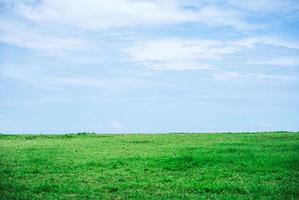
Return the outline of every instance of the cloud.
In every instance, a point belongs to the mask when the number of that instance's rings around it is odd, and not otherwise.
[[[262,65],[279,66],[299,66],[299,59],[292,57],[276,57],[278,58],[274,58],[262,60],[254,60],[246,62],[249,64],[256,65]]]
[[[266,44],[274,46],[278,46],[284,48],[290,48],[297,49],[299,46],[295,43],[289,42],[269,37],[252,37],[236,40],[217,40],[195,39],[173,38],[150,40],[143,40],[137,41],[129,47],[123,50],[123,53],[127,55],[132,60],[141,65],[153,70],[213,70],[222,66],[216,66],[215,61],[222,61],[226,56],[235,55],[246,50],[253,49],[258,44]],[[296,64],[295,61],[288,61],[288,64]],[[281,63],[283,60],[280,60]]]
[[[154,1],[144,0],[112,0],[108,1],[102,0],[78,0],[74,1],[62,0],[48,0],[30,1],[4,1],[3,5],[9,15],[17,21],[5,20],[0,21],[2,36],[1,34],[2,42],[8,43],[27,48],[46,49],[82,48],[86,45],[85,41],[79,38],[73,37],[58,37],[55,30],[59,30],[73,33],[76,29],[102,31],[114,29],[120,32],[127,28],[188,23],[203,24],[207,26],[218,27],[231,27],[237,30],[246,30],[261,27],[260,22],[249,22],[252,16],[251,11],[260,10],[276,10],[274,11],[286,10],[293,12],[299,8],[299,3],[291,0],[282,1],[266,0],[240,1],[230,0],[224,3],[210,2],[194,3],[192,10],[188,7],[188,3],[184,3],[175,0],[171,1],[167,0]],[[30,25],[26,28],[26,23]]]
[[[36,49],[41,50],[71,50],[86,49],[91,45],[86,41],[78,37],[66,36],[54,36],[44,31],[39,28],[30,28],[24,23],[19,22],[14,20],[10,20],[0,19],[0,42],[5,43],[24,48]]]
[[[127,0],[112,0],[108,1],[100,0],[79,0],[75,1],[61,0],[43,0],[39,1],[3,1],[7,3],[3,5],[10,17],[3,17],[0,21],[0,42],[6,43],[20,47],[41,50],[65,50],[90,49],[93,44],[106,38],[90,37],[97,35],[108,35],[108,37],[124,40],[129,38],[126,33],[136,29],[136,27],[171,25],[187,23],[202,24],[213,27],[231,27],[235,30],[246,30],[260,27],[259,23],[248,23],[250,16],[247,11],[238,9],[250,4],[254,8],[261,4],[256,1],[253,3],[248,2],[243,4],[236,1],[229,1],[229,4],[225,3],[202,3],[196,4],[192,10],[179,1],[171,1],[165,0],[157,1],[139,0],[141,1]],[[190,69],[203,68],[211,68],[208,64],[204,63],[200,65],[192,62],[188,64]],[[172,68],[180,69],[184,63],[176,63],[171,64]],[[279,45],[287,45],[291,48],[299,48],[299,44],[293,45],[284,43]],[[161,69],[161,65],[166,66],[162,63],[156,64],[156,68]],[[261,5],[267,5],[267,1]],[[293,3],[283,4],[287,6]]]
[[[60,78],[52,79],[52,84],[59,86],[78,87],[86,87],[105,88],[112,88],[110,87],[121,88],[127,86],[131,86],[138,85],[137,82],[139,81],[132,79],[105,79],[95,78],[77,77],[63,77],[65,78]]]
[[[207,5],[209,6],[204,6],[199,9],[198,14],[198,21],[209,26],[224,27],[228,26],[236,29],[243,30],[252,29],[258,27],[255,25],[251,24],[247,22],[246,21],[245,17],[246,17],[245,13],[231,7],[227,7],[215,5]]]
[[[153,25],[177,23],[194,20],[195,16],[194,13],[188,11],[177,7],[175,1],[153,1],[141,0],[137,1],[131,0],[79,0],[75,1],[63,0],[43,0],[36,4],[17,4],[17,10],[20,15],[35,22],[52,23],[80,28],[95,30],[99,29],[118,28],[131,27],[139,25]]]
[[[204,24],[208,26],[225,27],[233,27],[241,31],[257,27],[247,22],[248,12],[237,8],[247,7],[251,10],[255,10],[266,5],[267,0],[259,2],[255,1],[246,1],[242,4],[235,1],[228,1],[228,3],[208,3],[198,4],[191,9],[176,1],[160,0],[162,1],[132,0],[113,0],[109,1],[97,0],[78,0],[73,2],[66,0],[43,0],[39,1],[12,1],[11,8],[14,12],[14,20],[6,18],[0,19],[0,42],[11,44],[19,47],[44,50],[51,55],[58,55],[69,60],[81,61],[81,63],[91,62],[96,63],[102,50],[109,52],[100,45],[105,46],[111,40],[105,42],[99,35],[111,36],[113,38],[122,38],[125,31],[128,36],[137,29],[130,30],[123,30],[127,28],[182,23],[188,22]],[[131,40],[126,43],[129,47],[121,50],[132,63],[154,70],[213,70],[223,67],[218,64],[228,57],[256,47],[259,43],[291,49],[299,50],[299,42],[281,40],[273,37],[251,37],[234,40],[193,38],[194,39],[174,38],[165,38],[144,40],[140,39]],[[102,81],[82,77],[78,79],[73,77],[56,80],[60,85],[94,87],[101,87],[106,84]],[[299,63],[294,59],[275,58],[267,60],[257,61],[252,61],[248,63],[259,65],[265,64],[270,65],[283,65],[294,66]],[[88,50],[83,53],[76,54],[72,52],[68,54],[57,50]],[[54,84],[42,83],[51,81],[43,80],[39,82],[45,87]],[[118,41],[112,48],[121,48],[122,44]],[[80,32],[76,29],[85,29]],[[77,35],[77,31],[81,33]]]
[[[242,46],[247,48],[249,49],[253,49],[256,44],[265,44],[274,46],[279,47],[297,50],[299,50],[299,45],[298,41],[290,41],[275,37],[248,37],[238,40],[234,41],[234,45]]]
[[[173,38],[171,39],[161,39],[155,40],[139,41],[134,44],[130,47],[125,49],[123,52],[127,55],[133,60],[142,64],[152,69],[157,70],[187,70],[202,69],[206,70],[209,69],[213,69],[213,67],[210,63],[211,60],[216,60],[221,58],[226,55],[232,54],[239,50],[240,46],[234,45],[228,45],[224,42],[216,40],[201,40],[183,39]]]
[[[258,124],[264,128],[269,129],[267,130],[272,130],[273,128],[273,124],[269,122],[265,121],[259,121]]]
[[[218,72],[213,74],[213,78],[216,80],[222,81],[226,81],[245,80],[270,80],[289,81],[297,81],[298,79],[298,77],[291,75],[277,75],[258,73],[241,72],[231,71],[220,71]]]
[[[281,1],[273,0],[241,0],[243,1],[237,0],[229,0],[228,2],[233,5],[238,7],[244,9],[257,12],[275,12],[275,14],[280,14],[286,12],[290,12],[295,11],[299,9],[299,2],[296,0],[285,0]]]
[[[133,0],[79,0],[75,1],[61,0],[42,0],[35,3],[15,3],[16,11],[17,15],[30,21],[45,24],[53,24],[65,27],[73,27],[88,30],[102,30],[126,28],[162,25],[186,23],[200,23],[208,26],[225,27],[232,27],[238,30],[246,30],[258,27],[257,25],[252,24],[247,21],[248,14],[246,11],[238,9],[234,6],[225,3],[206,3],[194,4],[192,9],[188,8],[187,4],[174,0],[162,0],[158,1],[142,0],[137,1]],[[237,3],[231,2],[232,5]],[[243,6],[240,3],[239,7]]]
[[[125,79],[105,78],[101,78],[79,77],[40,77],[30,76],[24,77],[26,76],[20,76],[20,74],[16,74],[15,76],[11,76],[0,74],[0,77],[8,78],[17,81],[18,85],[23,86],[30,86],[38,89],[53,90],[58,90],[67,87],[76,87],[93,88],[112,89],[110,88],[118,89],[126,87],[131,87],[140,86],[141,83],[137,80],[123,78]]]
[[[109,127],[114,130],[119,130],[123,128],[123,126],[121,122],[114,120],[115,121],[111,121],[109,124]]]
[[[117,75],[112,77],[97,77],[96,73],[93,77],[81,75],[73,76],[65,75],[61,74],[60,76],[48,74],[49,68],[45,67],[29,66],[16,65],[14,66],[0,66],[0,81],[4,82],[8,80],[12,80],[11,84],[12,83],[16,86],[47,90],[60,90],[66,88],[86,88],[103,89],[120,91],[124,91],[124,89],[128,89],[128,90],[142,87],[153,86],[162,86],[169,87],[173,85],[164,82],[158,82],[152,83],[151,80],[145,80],[144,77],[142,78],[127,76],[121,76]]]

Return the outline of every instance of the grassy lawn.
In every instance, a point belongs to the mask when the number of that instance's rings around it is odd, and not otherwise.
[[[92,134],[56,135],[0,135],[0,199],[132,199],[274,199],[299,199],[299,133],[276,132],[274,133],[205,134],[166,134],[144,135],[98,135]]]

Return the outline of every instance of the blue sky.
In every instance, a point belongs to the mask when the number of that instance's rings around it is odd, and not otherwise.
[[[63,0],[0,0],[0,132],[9,133],[57,133],[87,131],[92,132],[199,132],[226,131],[299,130],[299,2],[295,0],[209,0],[192,1],[188,0],[79,0],[75,1]]]

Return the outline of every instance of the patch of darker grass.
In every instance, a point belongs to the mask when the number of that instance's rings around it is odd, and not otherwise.
[[[146,144],[151,142],[148,140],[134,140],[132,141],[127,141],[127,143],[138,144]]]
[[[199,162],[192,156],[180,156],[176,157],[167,157],[169,158],[159,160],[156,164],[162,167],[162,169],[166,170],[175,171],[182,171],[187,170],[193,168],[195,168],[199,166]]]
[[[245,189],[240,186],[232,186],[234,185],[226,186],[220,186],[214,185],[216,186],[210,186],[197,189],[202,192],[207,193],[220,194],[224,192],[228,192],[230,193],[244,195],[248,194],[248,193]]]
[[[246,149],[236,148],[221,148],[218,150],[214,150],[214,152],[219,153],[228,153],[235,154],[246,153],[250,153],[250,151]]]
[[[88,168],[96,168],[113,169],[119,169],[126,166],[127,164],[127,163],[121,160],[116,160],[114,161],[101,161],[103,162],[97,161],[91,161],[86,163],[85,166]]]
[[[46,193],[48,192],[52,192],[57,190],[57,186],[46,182],[47,183],[43,183],[35,188],[34,191],[35,193],[39,193],[46,192]]]
[[[37,139],[37,137],[33,135],[27,135],[23,138],[26,140],[33,140]]]
[[[77,135],[95,135],[97,133],[89,132],[78,132]]]
[[[105,189],[110,193],[113,193],[118,192],[119,189],[116,187],[111,186],[107,186]]]

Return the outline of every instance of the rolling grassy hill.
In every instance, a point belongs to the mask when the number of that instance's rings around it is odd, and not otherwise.
[[[125,199],[299,199],[299,133],[279,132],[266,133],[204,134],[159,134],[147,135],[143,134],[115,135],[81,134],[53,135],[0,135],[0,199]]]

